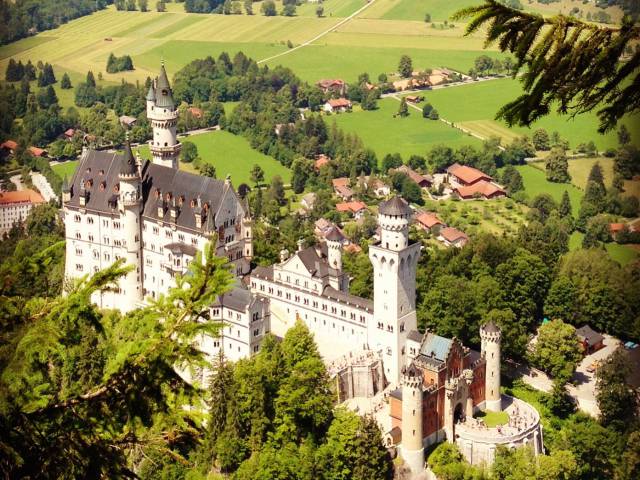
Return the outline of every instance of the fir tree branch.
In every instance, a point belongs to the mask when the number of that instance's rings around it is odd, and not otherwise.
[[[625,51],[632,41],[640,37],[640,27],[628,17],[624,17],[619,27],[602,27],[562,15],[546,18],[540,15],[524,12],[507,7],[496,0],[486,0],[483,5],[466,8],[454,14],[453,19],[460,20],[471,17],[464,34],[469,35],[483,27],[487,28],[485,48],[497,42],[499,50],[512,52],[516,58],[514,77],[523,70],[521,77],[525,93],[502,107],[495,118],[506,120],[508,125],[529,126],[539,118],[548,114],[554,109],[559,113],[573,116],[597,109],[600,120],[599,132],[603,133],[613,128],[623,116],[640,111],[640,95],[637,88],[640,83],[640,53],[636,52],[629,60],[622,61]]]

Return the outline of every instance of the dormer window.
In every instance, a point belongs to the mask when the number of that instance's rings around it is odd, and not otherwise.
[[[161,91],[162,95],[167,96],[168,94],[168,90],[164,89]]]

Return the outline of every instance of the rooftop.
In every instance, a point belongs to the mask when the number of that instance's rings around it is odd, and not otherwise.
[[[405,200],[398,196],[394,196],[394,197],[388,200],[381,202],[379,206],[379,213],[385,215],[393,216],[404,215],[408,215],[412,212],[408,204]]]
[[[5,205],[17,203],[26,203],[28,202],[36,204],[45,203],[44,198],[36,191],[27,189],[27,190],[16,191],[10,192],[0,192],[0,205]]]
[[[470,184],[478,181],[482,179],[489,180],[493,178],[478,169],[468,166],[455,163],[449,167],[448,166],[447,172],[453,175],[464,182]]]

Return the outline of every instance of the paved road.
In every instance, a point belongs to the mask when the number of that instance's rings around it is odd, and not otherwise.
[[[369,0],[365,5],[349,16],[345,18],[336,24],[312,38],[304,42],[297,46],[286,51],[280,53],[257,61],[257,65],[291,53],[295,51],[311,44],[349,21],[366,9],[375,3],[375,0]]]
[[[48,181],[43,175],[37,172],[31,172],[31,176],[33,184],[42,195],[47,202],[53,199],[57,199],[58,198]]]

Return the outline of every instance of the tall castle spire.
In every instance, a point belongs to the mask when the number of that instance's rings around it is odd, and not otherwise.
[[[153,162],[165,166],[178,169],[178,157],[181,149],[181,145],[177,138],[176,130],[178,115],[167,73],[162,60],[159,75],[152,83],[146,97],[147,109],[147,117],[153,127],[153,137],[149,144]]]

